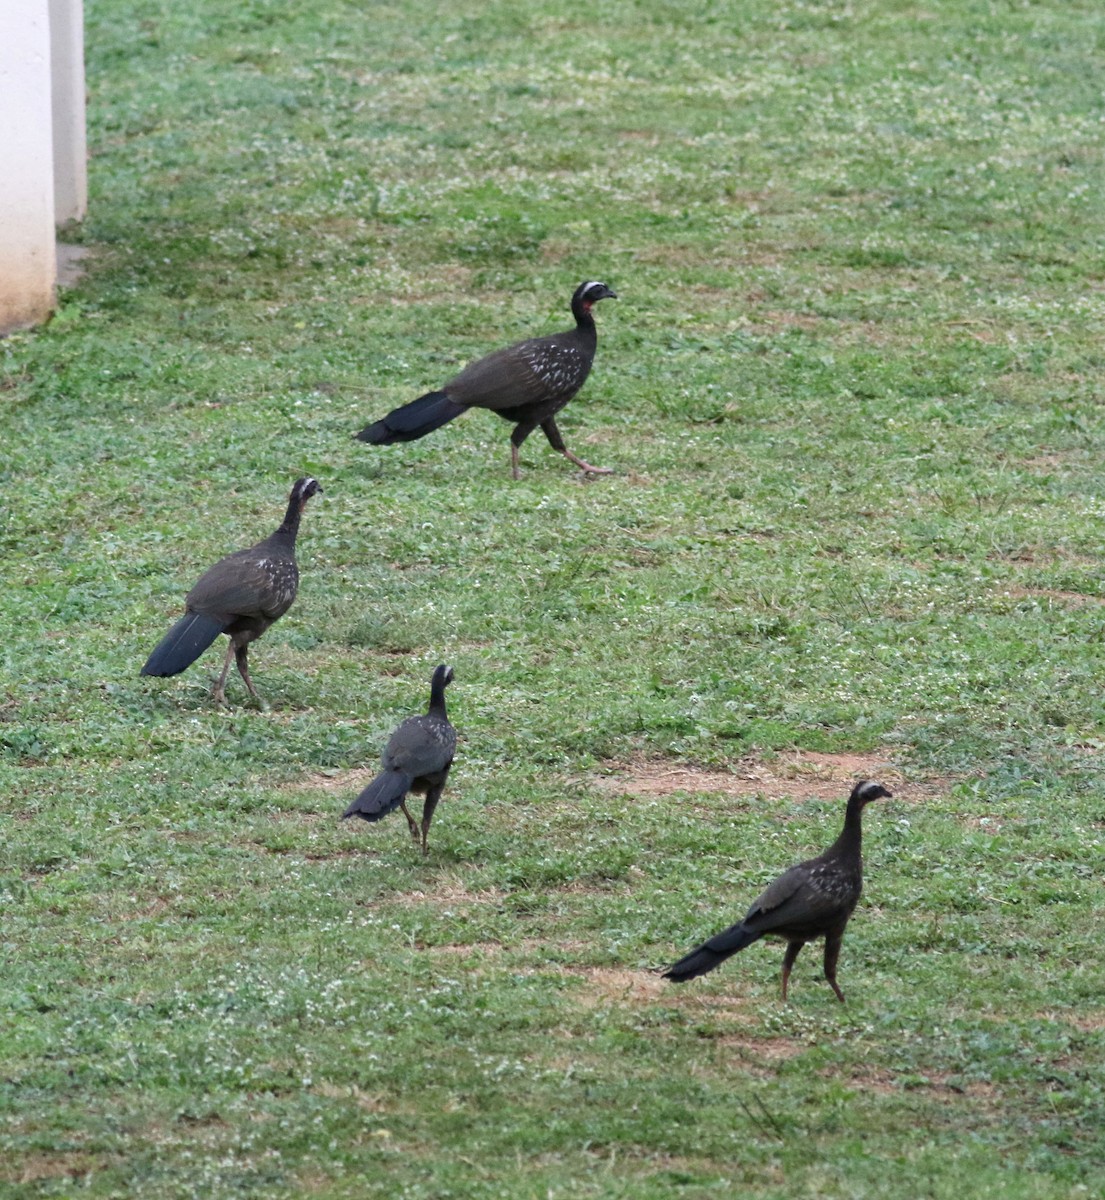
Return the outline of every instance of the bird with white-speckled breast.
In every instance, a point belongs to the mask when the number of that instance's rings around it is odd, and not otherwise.
[[[711,971],[728,958],[766,935],[781,938],[788,942],[782,969],[782,998],[785,1003],[791,969],[802,947],[809,941],[825,937],[824,975],[840,1002],[845,1000],[836,980],[836,967],[844,932],[862,892],[861,815],[869,802],[892,795],[886,788],[873,781],[861,781],[854,786],[847,803],[844,827],[836,841],[819,856],[791,867],[769,885],[748,910],[743,920],[704,942],[666,970],[663,976],[675,982],[684,982]]]
[[[511,436],[513,478],[519,479],[519,448],[539,425],[552,446],[588,474],[611,474],[611,469],[593,466],[567,449],[554,417],[576,394],[589,376],[597,345],[597,332],[591,308],[602,299],[618,297],[604,282],[591,281],[581,284],[572,296],[571,307],[576,326],[560,333],[525,340],[496,351],[470,364],[442,387],[396,409],[356,434],[358,440],[381,445],[420,439],[472,407],[486,408],[516,425]]]
[[[217,703],[225,703],[225,686],[232,658],[236,660],[239,673],[260,708],[266,707],[255,689],[248,670],[248,644],[261,636],[271,624],[289,610],[298,593],[299,574],[294,551],[302,513],[309,499],[323,490],[316,479],[304,476],[294,483],[283,522],[271,535],[254,545],[224,557],[205,572],[189,592],[185,600],[186,611],[149,656],[140,674],[148,676],[173,676],[185,670],[224,632],[230,640],[221,675],[212,692]]]
[[[424,856],[428,851],[428,832],[451,768],[458,739],[446,711],[445,688],[453,681],[454,671],[446,664],[440,664],[432,675],[429,709],[426,713],[407,718],[392,732],[382,757],[382,770],[362,791],[343,813],[343,820],[354,816],[375,823],[399,807],[404,813],[414,842],[420,845]],[[406,805],[407,795],[412,792],[425,795],[421,823],[417,823]]]

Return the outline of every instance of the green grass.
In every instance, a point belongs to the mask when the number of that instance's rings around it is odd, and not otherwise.
[[[1101,958],[1105,428],[1101,418],[1104,229],[1100,5],[1019,0],[757,0],[695,6],[603,0],[585,10],[524,0],[482,5],[96,0],[87,7],[91,158],[90,269],[47,328],[1,341],[0,890],[0,1196],[539,1198],[1073,1199],[1105,1190],[1105,978]],[[618,474],[586,482],[536,437],[511,482],[507,425],[477,411],[416,444],[372,449],[349,434],[504,341],[564,327],[572,288],[595,277],[622,297],[600,307],[596,370],[560,422],[570,447]],[[867,813],[867,894],[843,945],[840,1007],[807,949],[779,1005],[780,947],[761,945],[683,989],[648,973],[736,917],[771,875],[836,834],[852,763],[887,779],[897,795]],[[217,652],[175,680],[139,679],[140,666],[206,565],[274,529],[293,478],[307,471],[324,483],[300,533],[301,597],[252,653],[264,714],[232,679],[224,712],[207,697]],[[433,665],[455,665],[449,702],[462,747],[423,862],[399,819],[354,829],[337,821],[398,719],[424,705]]]

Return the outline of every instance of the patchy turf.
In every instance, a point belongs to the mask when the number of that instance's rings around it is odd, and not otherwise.
[[[49,327],[1,341],[0,753],[3,923],[0,1193],[22,1196],[529,1198],[861,1197],[882,1200],[1072,1200],[1105,1192],[1101,913],[1105,493],[1099,5],[1088,2],[749,0],[725,7],[610,2],[573,12],[525,0],[487,5],[98,0],[87,8],[93,205],[71,240],[88,252]],[[568,444],[618,472],[586,480],[535,436],[511,481],[507,425],[476,411],[414,444],[372,449],[352,432],[505,341],[563,328],[573,287],[595,277],[621,297],[600,307],[596,369],[561,419]],[[839,1006],[807,950],[781,1007],[778,946],[761,945],[682,989],[651,971],[733,918],[777,871],[835,837],[848,787],[867,774],[896,793],[865,820],[866,891],[843,948]],[[302,523],[300,599],[250,652],[265,714],[231,681],[228,710],[210,704],[217,650],[176,679],[138,679],[137,670],[206,565],[276,527],[292,480],[307,471],[327,488]],[[337,820],[442,660],[456,667],[449,708],[462,740],[425,860],[397,817],[373,826]]]

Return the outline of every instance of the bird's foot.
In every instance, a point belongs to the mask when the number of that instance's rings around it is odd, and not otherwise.
[[[564,451],[566,457],[577,466],[586,474],[601,475],[607,475],[615,473],[613,469],[591,465],[569,451]]]

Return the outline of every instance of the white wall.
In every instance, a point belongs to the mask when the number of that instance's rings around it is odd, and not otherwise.
[[[51,52],[54,184],[55,221],[59,226],[84,217],[87,207],[87,159],[85,105],[85,79],[83,55],[83,0],[49,0]]]
[[[56,273],[55,222],[82,218],[86,205],[86,190],[82,0],[0,0],[0,333],[41,322],[49,316],[55,304]]]
[[[48,0],[21,0],[20,4],[0,3],[0,123],[0,331],[44,320],[53,308],[56,271],[54,239],[54,201]]]

